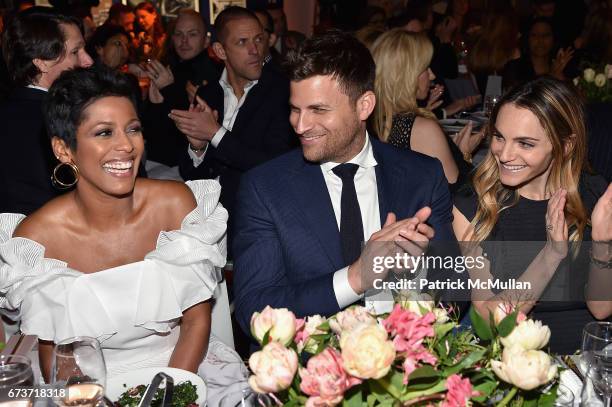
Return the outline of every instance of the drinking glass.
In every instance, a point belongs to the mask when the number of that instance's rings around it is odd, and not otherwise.
[[[219,402],[219,407],[271,407],[277,405],[269,395],[256,393],[249,388],[242,390],[242,395],[231,393],[224,396]]]
[[[61,406],[72,407],[76,406],[87,407],[94,407],[103,399],[106,382],[106,367],[100,344],[95,338],[82,336],[67,339],[60,342],[54,347],[52,365],[51,384],[59,388],[66,388],[65,396],[54,401]]]
[[[484,100],[483,108],[484,114],[489,119],[491,115],[495,106],[499,101],[501,96],[497,95],[487,95]]]
[[[606,407],[609,407],[612,396],[612,322],[595,321],[587,324],[583,330],[582,355],[583,360],[588,369],[587,376],[585,382],[585,390],[592,389],[594,394],[600,395],[603,399]]]
[[[33,399],[29,397],[17,398],[9,396],[8,391],[18,386],[25,386],[30,387],[34,385],[34,377],[31,365],[31,361],[27,356],[13,355],[0,355],[0,406],[25,407],[32,405]]]
[[[581,406],[596,407],[611,407],[612,389],[612,370],[609,361],[607,363],[601,359],[597,359],[590,365],[586,374],[581,396]]]

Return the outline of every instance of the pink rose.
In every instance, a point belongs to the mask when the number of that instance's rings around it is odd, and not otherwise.
[[[459,374],[453,374],[447,378],[446,385],[448,390],[445,398],[440,407],[464,407],[468,405],[468,402],[471,397],[480,395],[476,390],[475,392],[468,378],[463,379]]]
[[[297,345],[298,352],[302,352],[302,350],[306,350],[306,352],[313,354],[317,351],[318,345],[314,339],[310,339],[310,336],[315,335],[324,334],[325,332],[317,328],[326,322],[326,318],[319,315],[315,315],[306,318],[305,320],[298,320],[298,325],[304,329],[299,328],[295,336],[294,340]]]
[[[383,322],[384,326],[390,334],[394,337],[393,341],[395,348],[398,352],[406,352],[418,348],[423,342],[424,338],[434,336],[433,324],[436,320],[436,316],[431,312],[421,316],[413,312],[403,309],[400,304],[396,304],[390,315]]]
[[[311,397],[307,401],[307,406],[334,406],[342,401],[344,392],[349,388],[357,384],[361,383],[361,380],[347,374],[342,367],[342,358],[339,352],[332,348],[326,348],[323,352],[309,359],[306,369],[300,368],[299,373],[302,380],[300,387],[303,392]]]
[[[254,353],[249,359],[249,367],[254,374],[249,379],[249,384],[254,391],[258,393],[274,393],[288,388],[291,384],[296,373],[298,365],[298,357],[294,350],[286,348],[281,344],[273,341],[268,343],[262,350]]]

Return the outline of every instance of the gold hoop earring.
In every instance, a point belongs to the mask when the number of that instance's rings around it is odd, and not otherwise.
[[[53,171],[51,178],[52,183],[54,187],[61,190],[65,190],[70,188],[74,186],[77,182],[79,177],[79,172],[78,168],[74,163],[68,162],[61,162],[56,165]],[[70,183],[63,182],[58,176],[58,172],[64,165],[68,166],[72,172],[74,176],[74,180]]]

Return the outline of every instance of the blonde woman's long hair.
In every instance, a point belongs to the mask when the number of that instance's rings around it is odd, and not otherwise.
[[[553,147],[552,154],[551,169],[546,187],[547,193],[553,193],[561,187],[567,190],[565,213],[568,225],[570,242],[581,243],[589,221],[586,210],[580,197],[578,187],[581,174],[584,168],[587,151],[584,111],[584,105],[580,96],[571,85],[549,77],[542,77],[514,88],[502,98],[493,111],[487,131],[488,138],[494,133],[496,120],[501,107],[507,104],[512,104],[519,108],[527,109],[537,117]],[[470,240],[480,242],[487,238],[498,220],[500,212],[515,205],[519,199],[518,189],[511,189],[504,186],[500,180],[498,163],[489,149],[486,157],[476,170],[473,177],[473,185],[478,198],[478,208],[475,216],[471,223],[474,230]],[[573,250],[575,255],[579,247],[578,243]],[[464,235],[463,239],[470,238]]]
[[[421,116],[431,118],[435,117],[430,111],[418,107],[416,98],[419,75],[429,67],[433,53],[433,47],[430,41],[424,34],[410,33],[398,28],[387,31],[374,42],[372,49],[372,53],[376,66],[375,91],[377,101],[373,117],[373,127],[380,139],[386,141],[391,131],[393,115],[399,113],[413,112]]]

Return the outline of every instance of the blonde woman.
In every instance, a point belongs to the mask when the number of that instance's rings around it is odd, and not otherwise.
[[[531,287],[499,289],[472,289],[473,305],[480,314],[486,317],[503,303],[510,302],[520,306],[523,312],[531,312],[551,328],[551,350],[560,353],[573,353],[580,345],[580,333],[585,323],[593,319],[582,296],[590,270],[604,267],[611,262],[612,253],[607,250],[612,239],[612,185],[607,186],[603,178],[586,174],[586,136],[581,99],[574,89],[559,80],[543,77],[515,88],[504,96],[494,110],[488,130],[491,141],[489,153],[473,174],[473,190],[456,195],[453,227],[458,240],[471,242],[466,248],[476,248],[477,254],[488,256],[484,267],[470,270],[470,279],[529,282]],[[591,252],[582,241],[609,242]]]
[[[410,33],[398,28],[387,31],[374,42],[372,53],[376,64],[375,90],[377,101],[373,117],[373,127],[380,139],[397,147],[410,149],[436,158],[441,161],[448,184],[453,184],[458,180],[459,171],[450,149],[448,141],[431,111],[418,107],[417,100],[424,100],[428,97],[430,81],[435,78],[429,67],[433,53],[433,46],[427,37],[423,34]]]

